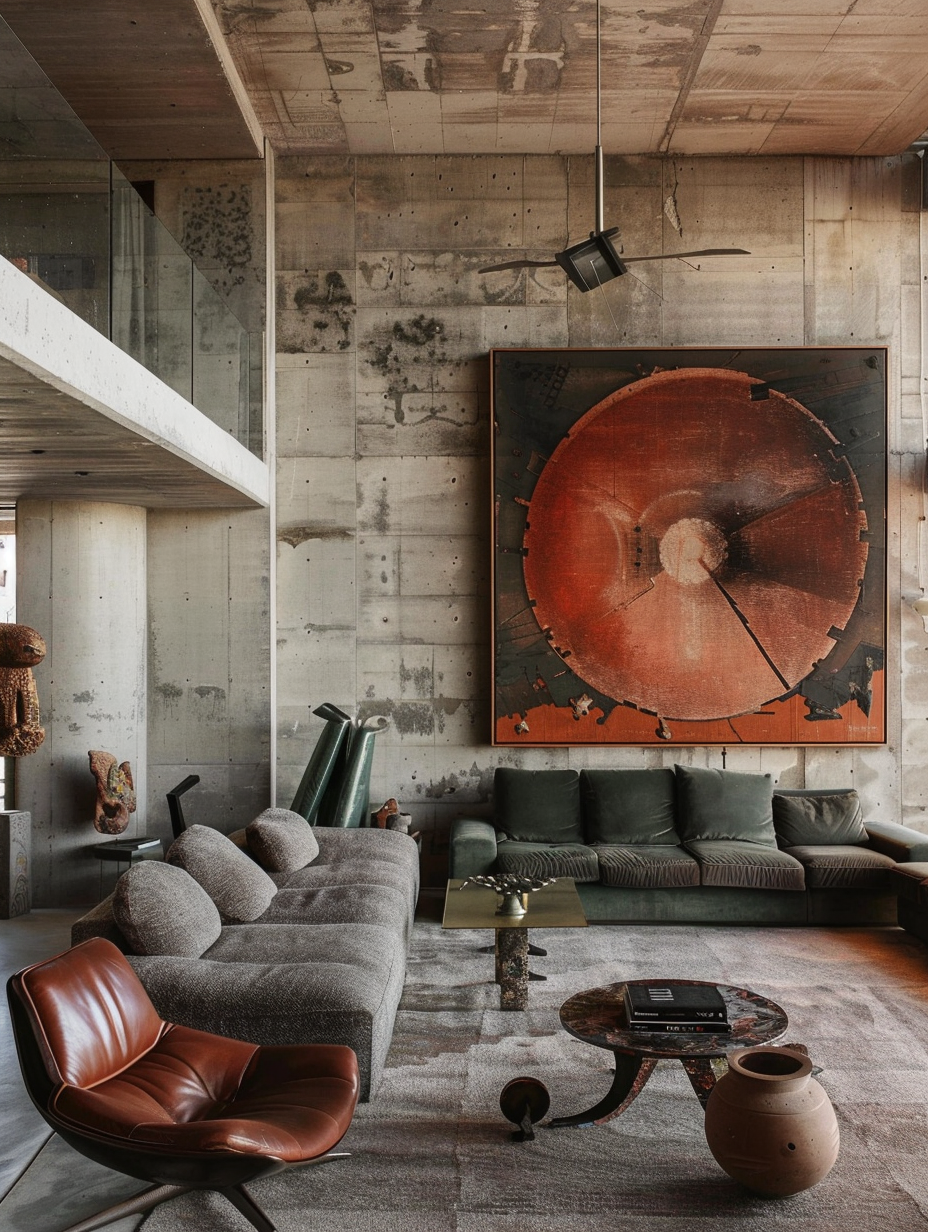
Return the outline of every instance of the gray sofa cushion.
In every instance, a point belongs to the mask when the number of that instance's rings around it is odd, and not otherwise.
[[[183,869],[158,861],[144,861],[133,866],[119,879],[113,898],[113,916],[132,952],[143,955],[162,955],[197,958],[219,938],[222,928],[219,912],[206,891]]]
[[[361,1075],[361,1097],[366,1099],[376,1089],[390,1042],[395,1011],[402,992],[405,969],[405,948],[380,928],[362,923],[351,926],[282,924],[270,929],[259,923],[225,926],[218,941],[200,958],[135,957],[130,960],[160,1014],[168,1021],[263,1045],[321,1043],[344,1043],[357,1053]]]
[[[223,834],[209,827],[194,825],[183,832],[169,848],[166,859],[170,863],[186,870],[203,888],[216,905],[223,921],[236,923],[254,921],[268,909],[277,891],[276,885],[261,868]]]
[[[865,847],[833,844],[828,846],[816,845],[798,845],[785,849],[785,853],[800,861],[805,869],[806,886],[815,889],[890,889],[893,883],[890,874],[896,863],[889,857]]]
[[[265,810],[246,827],[248,849],[264,870],[270,873],[290,873],[309,865],[319,855],[319,847],[314,830],[300,814],[286,809],[270,808]]]
[[[674,807],[675,777],[671,769],[651,769],[581,770],[580,775],[580,790],[584,833],[587,843],[627,845],[679,845],[679,839],[675,827],[675,811]]]
[[[501,767],[496,769],[494,777],[494,806],[496,827],[509,839],[526,842],[567,844],[584,842],[580,810],[579,775],[575,770],[547,770],[535,771]]]
[[[411,872],[416,885],[418,884],[419,862],[419,850],[415,841],[407,834],[375,827],[353,828],[313,827],[320,850],[313,867],[345,868],[349,863],[367,866],[371,861],[394,864]]]
[[[774,793],[772,803],[774,825],[778,843],[784,850],[796,846],[849,845],[867,842],[868,838],[863,822],[859,797],[855,789],[840,793],[824,793],[820,795],[793,795]]]
[[[604,885],[631,888],[666,888],[700,885],[700,870],[698,862],[680,846],[670,846],[662,843],[650,845],[598,845],[594,848],[600,867],[600,880]]]
[[[708,886],[729,886],[787,890],[803,890],[806,886],[803,866],[797,859],[773,846],[735,840],[698,841],[686,842],[686,847],[699,861],[702,884]]]
[[[543,878],[571,877],[578,882],[595,882],[599,880],[599,866],[594,849],[583,844],[552,844],[501,840],[497,846],[496,871]]]
[[[678,814],[677,827],[683,842],[688,845],[692,841],[733,840],[777,847],[772,812],[772,781],[770,776],[676,765]]]
[[[411,930],[407,898],[403,893],[390,887],[371,885],[337,885],[316,887],[286,888],[279,891],[267,910],[254,924],[263,926],[294,923],[306,925],[329,924],[351,925],[362,923],[376,925],[400,938],[407,939]]]

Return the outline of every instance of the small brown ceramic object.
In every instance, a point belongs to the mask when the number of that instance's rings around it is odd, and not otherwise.
[[[788,1196],[812,1187],[826,1176],[838,1158],[839,1130],[834,1110],[822,1086],[812,1077],[813,1065],[809,1058],[794,1050],[767,1046],[734,1051],[728,1058],[728,1072],[718,1081],[708,1101],[705,1119],[706,1138],[713,1156],[728,1175],[754,1191],[769,1196]]]

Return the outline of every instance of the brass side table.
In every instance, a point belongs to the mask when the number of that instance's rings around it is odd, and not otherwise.
[[[500,989],[500,1010],[523,1010],[527,1007],[529,974],[528,970],[529,928],[587,927],[587,921],[572,878],[560,878],[555,882],[527,895],[527,911],[521,918],[497,915],[498,895],[491,888],[472,884],[460,889],[464,883],[461,879],[450,880],[447,886],[442,927],[462,929],[495,929],[495,977]]]

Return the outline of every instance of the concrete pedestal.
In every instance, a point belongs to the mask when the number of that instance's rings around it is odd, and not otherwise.
[[[31,861],[31,813],[20,811],[0,812],[0,918],[7,919],[29,913],[32,904]]]

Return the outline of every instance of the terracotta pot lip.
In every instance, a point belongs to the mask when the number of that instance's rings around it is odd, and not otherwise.
[[[762,1082],[777,1083],[807,1078],[812,1074],[814,1066],[810,1058],[805,1054],[785,1047],[767,1046],[758,1046],[734,1051],[728,1057],[729,1069],[744,1077]],[[773,1057],[795,1061],[795,1068],[781,1069],[777,1072],[766,1073],[750,1066],[750,1057]]]

